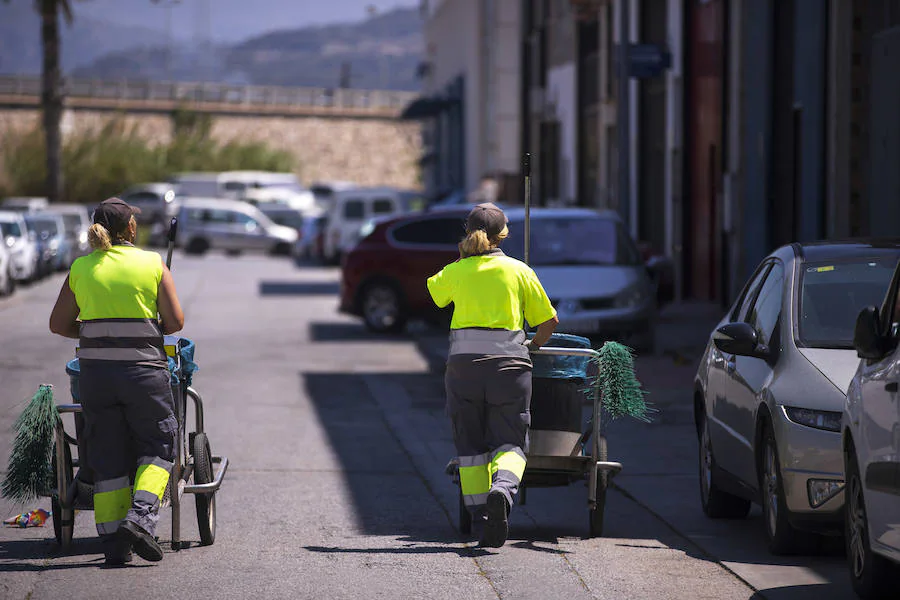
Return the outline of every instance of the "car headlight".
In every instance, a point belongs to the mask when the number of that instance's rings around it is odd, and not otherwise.
[[[813,508],[817,508],[835,496],[844,488],[844,482],[839,480],[809,479],[807,483],[809,504]]]
[[[88,233],[86,232],[81,232],[78,239],[80,244],[86,244],[88,241]]]
[[[631,308],[637,306],[643,302],[646,296],[646,293],[643,286],[634,286],[617,295],[614,301],[615,308]]]
[[[841,425],[842,413],[836,412],[784,406],[783,409],[787,417],[791,422],[809,427],[828,431],[837,432],[841,431]]]
[[[16,241],[14,237],[10,236],[6,238],[5,242],[7,247],[11,248],[15,245]]]

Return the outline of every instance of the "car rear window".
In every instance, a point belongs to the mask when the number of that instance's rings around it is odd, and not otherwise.
[[[21,237],[23,233],[18,223],[12,222],[0,222],[0,231],[3,237]]]
[[[580,215],[532,219],[530,235],[530,266],[589,265],[638,265],[642,262],[638,249],[620,223],[612,219],[589,218]],[[501,245],[505,253],[524,261],[524,221],[509,222],[509,238]]]
[[[860,311],[867,306],[873,305],[881,307],[897,263],[896,256],[883,257],[803,264],[801,275],[801,293],[799,301],[798,334],[800,344],[806,347],[852,349],[856,319]]]
[[[392,235],[395,242],[407,244],[451,246],[456,246],[465,235],[465,222],[463,218],[440,217],[440,218],[422,219],[398,226],[393,230]]]

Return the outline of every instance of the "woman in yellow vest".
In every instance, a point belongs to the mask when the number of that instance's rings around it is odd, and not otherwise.
[[[181,330],[184,319],[171,274],[159,254],[134,248],[137,227],[134,214],[141,212],[118,198],[109,198],[96,208],[88,235],[93,252],[74,261],[50,317],[51,332],[79,340],[77,355],[80,365],[79,391],[84,425],[82,436],[87,454],[85,463],[94,476],[94,506],[97,531],[103,541],[107,564],[120,565],[131,560],[131,549],[147,561],[160,561],[164,554],[155,539],[159,508],[174,461],[177,425],[163,336]]]
[[[508,235],[507,218],[500,208],[490,202],[476,206],[467,217],[465,238],[459,245],[461,258],[427,280],[427,286],[434,301],[440,308],[454,303],[450,337],[450,348],[445,377],[448,413],[452,421],[463,498],[485,547],[501,547],[508,537],[508,516],[526,465],[527,433],[530,417],[531,381],[532,365],[528,350],[538,348],[549,340],[558,322],[556,312],[533,270],[520,261],[506,256],[498,246]],[[533,339],[526,341],[524,321],[538,328]]]

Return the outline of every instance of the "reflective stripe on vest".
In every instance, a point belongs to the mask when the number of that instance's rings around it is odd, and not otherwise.
[[[81,322],[79,346],[76,355],[79,359],[121,361],[166,361],[163,336],[157,321],[152,319],[99,319]]]
[[[467,329],[458,329],[450,331],[450,355],[461,354],[471,354],[518,357],[523,358],[529,358],[528,350],[524,345],[526,338],[524,331]]]

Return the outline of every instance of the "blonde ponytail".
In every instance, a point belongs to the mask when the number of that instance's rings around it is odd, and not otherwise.
[[[110,249],[112,245],[110,234],[104,226],[98,223],[93,223],[89,229],[88,234],[88,240],[92,249],[105,251]]]
[[[484,230],[480,229],[470,232],[466,236],[459,244],[460,253],[462,258],[466,258],[472,256],[481,255],[498,246],[502,241],[508,237],[508,228],[504,227],[503,231],[493,238],[489,238],[487,234]]]

